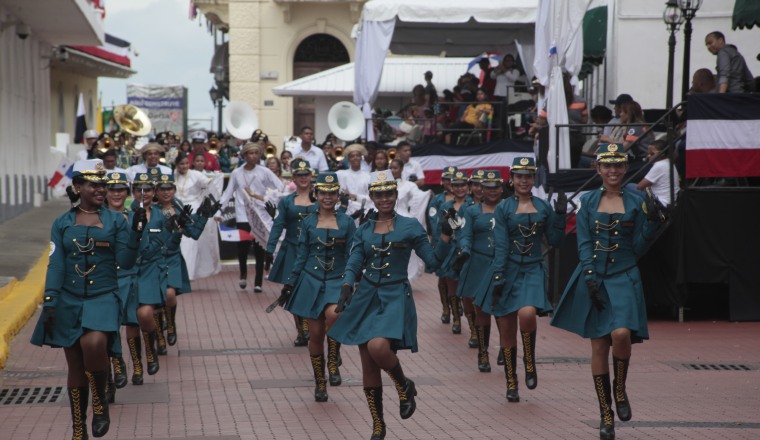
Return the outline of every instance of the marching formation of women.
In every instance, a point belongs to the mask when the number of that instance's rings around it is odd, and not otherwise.
[[[411,281],[425,272],[437,275],[442,312],[440,319],[456,336],[462,333],[463,316],[469,330],[464,334],[479,372],[490,373],[492,316],[498,332],[497,364],[504,367],[506,401],[520,403],[520,375],[528,391],[537,388],[537,316],[552,315],[551,324],[591,340],[593,384],[600,406],[600,439],[614,439],[614,415],[625,422],[633,416],[625,385],[633,343],[648,339],[645,303],[636,260],[648,247],[664,218],[659,204],[648,196],[644,199],[622,187],[628,159],[622,144],[600,144],[595,156],[602,187],[582,195],[576,217],[579,264],[556,307],[547,297],[547,250],[561,245],[565,234],[568,199],[560,192],[553,204],[533,195],[537,167],[533,157],[516,157],[506,176],[496,169],[461,170],[451,165],[442,170],[443,193],[433,196],[404,171],[422,169],[408,155],[376,161],[361,143],[346,146],[342,171],[313,170],[322,151],[315,145],[282,160],[264,160],[268,139],[259,131],[253,138],[225,154],[230,179],[223,192],[223,173],[194,167],[194,157],[205,157],[204,138],[193,136],[194,152],[178,151],[169,166],[159,165],[154,153],[166,151],[164,144],[149,144],[142,148],[143,162],[120,170],[107,169],[99,158],[76,161],[68,193],[73,206],[54,221],[42,312],[31,343],[63,348],[68,366],[67,382],[74,440],[104,436],[111,425],[108,408],[120,387],[143,385],[144,374],[159,374],[161,359],[176,343],[187,323],[177,317],[182,295],[193,292],[191,281],[220,272],[218,226],[227,203],[234,200],[236,230],[253,235],[253,239],[238,241],[239,288],[248,290],[248,257],[252,245],[255,258],[254,292],[260,292],[264,278],[282,285],[280,295],[266,311],[271,312],[279,306],[294,316],[295,346],[306,346],[315,383],[314,401],[327,402],[329,387],[341,386],[342,345],[358,346],[363,388],[369,410],[372,440],[386,438],[382,374],[387,374],[398,397],[400,418],[409,419],[416,410],[417,384],[405,372],[397,351],[418,352],[418,315]],[[518,354],[524,366],[518,372]],[[91,407],[91,427],[86,423]]]

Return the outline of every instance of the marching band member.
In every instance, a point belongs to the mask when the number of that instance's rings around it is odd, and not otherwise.
[[[647,196],[646,202],[632,192],[623,191],[622,183],[628,167],[626,151],[621,143],[600,144],[597,150],[597,171],[603,181],[603,186],[582,196],[577,216],[578,250],[580,261],[567,286],[554,313],[552,325],[591,339],[592,357],[591,368],[600,410],[600,439],[614,439],[614,413],[611,408],[613,396],[619,420],[626,421],[633,417],[626,391],[626,381],[632,344],[648,339],[646,308],[640,274],[636,264],[637,257],[642,255],[655,237],[659,224],[666,219],[654,197]],[[610,347],[613,355],[614,381],[610,387],[609,358]]]
[[[149,168],[159,168],[160,172],[164,174],[169,174],[172,172],[171,168],[160,164],[159,162],[162,152],[164,152],[164,147],[156,143],[148,143],[141,148],[139,152],[143,159],[143,163],[130,166],[126,171],[130,182],[134,181],[136,175],[140,174],[147,173]]]
[[[510,183],[514,188],[514,195],[503,200],[494,211],[495,226],[493,233],[495,244],[495,255],[492,276],[487,278],[479,290],[476,302],[483,311],[496,317],[499,324],[500,341],[505,360],[505,372],[507,388],[506,398],[510,402],[519,402],[518,384],[516,370],[516,354],[518,320],[523,344],[523,358],[527,388],[534,389],[537,385],[537,375],[535,362],[536,326],[536,314],[551,311],[551,305],[546,296],[546,270],[542,250],[542,240],[544,236],[550,246],[559,246],[564,236],[566,206],[567,202],[562,192],[553,210],[547,201],[531,196],[536,172],[535,160],[531,157],[516,157],[510,169]]]
[[[130,267],[134,264],[142,233],[138,226],[145,219],[145,211],[139,210],[135,213],[131,228],[122,215],[107,209],[102,209],[105,198],[105,172],[101,159],[77,161],[73,167],[73,184],[67,191],[72,202],[78,204],[56,219],[51,230],[50,259],[47,271],[42,314],[34,330],[31,343],[41,346],[63,347],[68,365],[67,382],[74,438],[87,438],[86,415],[88,404],[88,385],[93,397],[92,433],[94,437],[101,437],[109,431],[110,420],[105,391],[109,367],[108,352],[109,340],[119,331],[120,313],[119,287],[117,281],[117,267]]]
[[[202,172],[190,169],[189,157],[185,153],[180,153],[175,162],[174,180],[177,191],[176,195],[183,204],[187,204],[197,211],[206,196],[211,195],[218,200],[222,195],[223,174],[214,174],[211,178]],[[219,256],[219,249],[218,230],[215,222],[207,222],[206,226],[198,240],[182,240],[180,244],[183,257],[186,263],[188,275],[191,281],[215,275],[221,271],[221,264]]]
[[[266,206],[274,220],[266,250],[266,260],[272,266],[267,280],[277,283],[286,284],[292,272],[299,246],[298,242],[303,226],[303,220],[316,210],[316,205],[314,204],[311,183],[312,172],[309,162],[300,158],[292,160],[292,172],[296,188],[295,192],[280,199],[276,211],[271,203]],[[294,313],[297,336],[293,342],[295,346],[307,346],[309,337],[304,328],[303,318],[299,315]],[[275,260],[274,256],[279,239],[284,229],[285,235]]]
[[[450,184],[452,175],[458,171],[457,167],[450,166],[444,168],[441,176],[442,192],[433,196],[430,200],[427,210],[428,231],[431,236],[431,242],[435,246],[437,239],[434,232],[438,226],[438,214],[440,209],[440,205],[447,201],[453,199],[453,195]],[[459,314],[458,304],[450,304],[446,283],[443,277],[439,276],[437,285],[442,307],[441,323],[445,324],[449,324],[451,319],[452,308],[456,306],[457,314]]]
[[[297,316],[305,317],[308,321],[310,334],[308,346],[316,384],[315,393],[315,401],[324,402],[328,399],[325,376],[324,340],[327,329],[331,327],[337,318],[335,308],[339,298],[349,251],[355,228],[353,219],[335,209],[338,201],[338,191],[340,187],[336,174],[332,172],[319,173],[315,188],[318,204],[316,212],[308,216],[302,223],[297,251],[297,257],[283,289],[283,298],[289,297],[285,309]],[[328,368],[330,385],[337,386],[343,382],[338,368],[340,344],[331,339],[328,343]]]
[[[367,153],[366,148],[360,144],[352,144],[344,149],[344,156],[348,162],[350,168],[343,170],[339,170],[337,173],[341,186],[341,192],[349,196],[349,203],[347,213],[352,214],[360,209],[364,205],[365,210],[370,209],[371,202],[368,191],[369,181],[369,172],[362,169],[363,158]]]
[[[221,206],[225,206],[231,198],[235,197],[236,228],[250,232],[251,228],[246,210],[246,198],[254,198],[263,202],[267,189],[278,189],[281,185],[279,178],[267,168],[259,165],[262,152],[261,148],[256,142],[247,142],[241,150],[245,161],[245,165],[236,169],[231,173],[228,185],[220,200]],[[254,240],[253,244],[255,252],[256,268],[254,291],[261,292],[263,280],[266,253],[261,244]],[[238,246],[238,253],[240,276],[240,288],[245,289],[247,285],[247,257],[251,245],[251,241],[239,241]],[[221,222],[220,211],[213,217],[217,222]]]
[[[358,345],[362,363],[364,392],[367,399],[373,423],[372,440],[384,439],[386,431],[383,413],[381,370],[385,370],[392,380],[399,395],[401,419],[407,419],[414,414],[416,389],[413,381],[405,377],[396,353],[400,348],[417,352],[417,316],[411,287],[406,272],[410,255],[413,249],[431,270],[438,267],[449,250],[448,241],[453,232],[448,223],[442,226],[441,240],[435,251],[430,244],[426,232],[417,220],[397,215],[395,208],[397,197],[397,184],[390,172],[372,172],[369,192],[377,211],[373,212],[355,233],[336,311],[342,314],[327,334],[343,344]],[[364,274],[354,294],[354,285],[364,269]]]

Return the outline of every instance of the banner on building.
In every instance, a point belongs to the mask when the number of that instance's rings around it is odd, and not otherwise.
[[[166,131],[171,131],[178,134],[181,138],[186,138],[187,116],[187,88],[183,86],[174,86],[127,84],[127,103],[138,107],[146,112],[151,121],[154,134]]]

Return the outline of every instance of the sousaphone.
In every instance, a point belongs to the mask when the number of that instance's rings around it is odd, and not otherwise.
[[[239,101],[230,101],[223,116],[223,121],[227,131],[234,137],[238,139],[245,140],[250,139],[255,130],[259,128],[259,123],[256,113],[250,105],[245,102]]]
[[[146,136],[150,133],[152,126],[150,119],[144,111],[134,105],[127,104],[114,107],[114,119],[123,131],[133,136],[139,137]]]
[[[344,141],[351,142],[360,137],[364,131],[365,125],[365,121],[364,116],[360,108],[352,102],[342,101],[332,106],[328,114],[328,126],[332,133],[338,138]]]

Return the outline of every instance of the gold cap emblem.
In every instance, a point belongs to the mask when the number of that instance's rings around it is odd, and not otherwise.
[[[96,170],[103,170],[104,168],[104,166],[102,162],[100,162],[96,163],[96,167],[95,165]]]
[[[482,170],[478,170],[477,173],[478,176],[482,176],[484,175],[484,171]]]
[[[488,172],[487,178],[491,179],[495,178],[495,173],[491,172],[489,174]]]
[[[329,175],[325,177],[325,182],[328,183],[332,183],[334,181],[334,177],[330,175]]]
[[[169,176],[167,175],[162,175],[161,178],[162,181],[167,181],[169,180]]]
[[[156,173],[157,175],[159,170],[156,168],[154,168],[150,170],[150,173],[155,175]]]
[[[456,175],[457,178],[461,178],[465,176],[464,175],[463,172],[457,172]]]
[[[386,173],[384,172],[378,172],[377,177],[379,182],[380,181],[385,181],[387,177]]]
[[[149,178],[147,174],[142,174],[139,176],[139,180],[143,181],[147,181]]]
[[[121,178],[121,175],[118,173],[113,173],[112,175],[112,179],[113,179],[117,180]]]
[[[610,152],[614,152],[618,151],[618,146],[615,144],[609,144],[608,147],[608,151]]]
[[[527,158],[523,158],[520,160],[520,164],[524,166],[529,164],[529,159]]]

